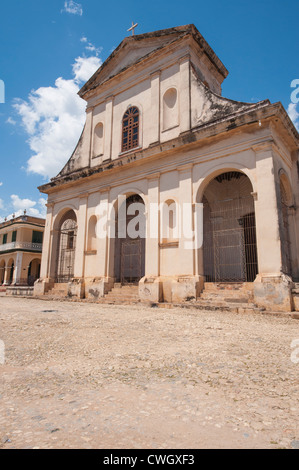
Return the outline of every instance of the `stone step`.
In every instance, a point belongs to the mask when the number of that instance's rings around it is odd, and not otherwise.
[[[105,304],[119,305],[123,305],[127,304],[129,305],[136,304],[140,302],[139,300],[120,300],[101,298],[103,299],[98,300],[98,303]]]
[[[115,283],[114,286],[110,292],[103,297],[105,298],[99,299],[101,303],[117,304],[128,303],[135,303],[139,302],[139,290],[138,285],[122,285],[119,283]]]
[[[224,292],[222,291],[231,292],[238,292],[242,291],[247,292],[251,292],[253,291],[253,287],[252,283],[217,283],[208,282],[204,283],[204,289],[208,291],[219,292]]]
[[[204,289],[197,301],[205,304],[205,306],[213,305],[217,307],[227,308],[228,310],[241,308],[245,308],[246,305],[248,309],[250,302],[252,305],[253,297],[253,287],[252,283],[216,283],[206,282],[204,285]]]
[[[227,302],[244,303],[248,303],[251,299],[248,297],[242,297],[236,296],[237,297],[230,296],[232,297],[227,297],[225,294],[221,295],[213,295],[205,293],[198,298],[199,299],[203,301],[220,301]]]
[[[56,298],[67,296],[68,288],[68,283],[55,283],[51,289],[47,292],[47,295],[51,297],[58,297]]]
[[[197,300],[189,305],[200,310],[212,310],[216,311],[220,310],[225,312],[238,313],[259,313],[265,310],[258,307],[252,303],[242,303],[220,302],[210,302]]]
[[[67,295],[67,292],[69,291],[65,290],[52,289],[48,291],[49,294],[54,295]]]
[[[137,296],[124,296],[126,295],[121,296],[107,295],[103,298],[110,300],[114,300],[119,302],[124,301],[131,301],[129,300],[135,301],[139,300],[139,297]]]
[[[129,293],[136,294],[134,293],[138,294],[138,288],[136,289],[129,289],[123,288],[125,289],[117,288],[112,288],[112,290],[110,292],[120,293],[131,294]]]

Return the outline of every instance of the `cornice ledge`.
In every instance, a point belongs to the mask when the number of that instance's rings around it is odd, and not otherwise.
[[[272,139],[268,139],[265,141],[259,142],[255,144],[252,145],[251,148],[256,153],[265,151],[270,150],[272,150],[275,145],[275,141]]]

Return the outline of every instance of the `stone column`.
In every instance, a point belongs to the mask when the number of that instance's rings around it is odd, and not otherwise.
[[[159,198],[159,180],[160,174],[158,173],[147,176],[148,182],[148,206],[146,209],[146,244],[145,251],[146,249],[145,264],[145,276],[159,276],[159,249],[160,229]]]
[[[77,233],[75,250],[74,273],[74,280],[69,284],[68,291],[68,295],[75,296],[81,298],[84,296],[84,264],[85,258],[86,236],[86,220],[87,212],[88,194],[83,194],[79,196],[79,209],[77,215]]]
[[[98,271],[99,275],[101,278],[109,276],[110,270],[108,266],[109,252],[109,242],[110,236],[114,237],[114,233],[109,234],[109,220],[110,216],[109,211],[109,189],[111,188],[106,187],[101,190],[100,199],[100,204],[98,218],[98,223],[100,224],[97,228],[97,250],[101,263],[99,264]],[[111,239],[114,240],[114,238]]]
[[[150,110],[151,115],[150,124],[149,122],[150,129],[149,133],[150,135],[149,140],[151,145],[158,143],[160,139],[160,71],[156,71],[151,76],[151,112]]]
[[[180,133],[186,132],[190,130],[191,126],[191,117],[190,94],[190,56],[186,55],[180,59],[180,81],[179,98],[180,120]]]
[[[181,233],[180,234],[179,247],[180,271],[179,275],[194,275],[194,250],[192,247],[192,238],[190,238],[193,231],[193,219],[192,176],[192,170],[193,164],[187,164],[178,168],[179,174],[179,216]]]
[[[275,173],[272,143],[269,141],[258,145],[253,148],[256,154],[256,167],[257,193],[253,195],[255,199],[256,233],[257,243],[258,267],[259,273],[254,283],[254,288],[255,302],[260,306],[264,307],[268,310],[279,311],[289,311],[292,307],[291,287],[289,279],[281,273],[282,263],[278,208],[275,181]]]
[[[114,98],[113,96],[109,96],[106,100],[105,121],[105,127],[104,131],[105,135],[104,142],[104,152],[103,161],[111,159],[112,145],[113,120],[113,106]]]
[[[17,252],[16,260],[14,270],[13,279],[12,284],[17,285],[15,284],[19,284],[21,280],[22,270],[22,263],[23,253],[21,252]]]
[[[146,209],[146,232],[145,255],[145,275],[139,282],[139,298],[144,301],[159,302],[162,298],[163,293],[161,280],[159,279],[160,269],[160,254],[159,250],[160,230],[159,192],[159,182],[160,174],[156,173],[151,175],[147,176],[148,182],[148,205]]]
[[[197,297],[202,286],[201,285],[200,277],[195,274],[195,253],[194,222],[192,188],[192,170],[193,164],[186,164],[178,168],[179,176],[179,197],[179,215],[180,233],[178,250],[179,250],[179,260],[180,271],[177,277],[177,281],[173,283],[172,290],[172,301],[181,301],[190,298],[195,298]]]
[[[8,281],[9,277],[10,268],[6,265],[4,273],[4,278],[3,285],[8,285]]]
[[[79,209],[77,215],[77,231],[75,251],[74,274],[75,278],[84,278],[84,255],[86,243],[86,220],[87,212],[88,194],[83,194],[85,195],[80,195],[79,200]]]
[[[43,242],[41,264],[40,278],[34,284],[34,296],[44,295],[54,284],[55,279],[56,255],[56,246],[53,246],[54,242],[53,233],[53,226],[54,203],[46,204],[47,208],[47,212],[45,224],[45,228],[43,236]]]
[[[109,211],[110,208],[109,203],[109,187],[105,187],[100,190],[100,200],[99,205],[96,210],[97,222],[96,230],[97,242],[97,253],[96,257],[97,261],[97,269],[96,276],[85,285],[85,297],[95,300],[105,295],[113,287],[114,281],[113,274],[114,252],[114,246],[115,236],[114,231],[110,232],[109,229],[109,224],[111,215]]]
[[[43,236],[43,240],[42,255],[41,265],[40,278],[43,279],[50,277],[50,261],[52,254],[52,233],[53,213],[54,205],[55,204],[51,203],[46,204],[47,212],[45,224],[45,228]]]

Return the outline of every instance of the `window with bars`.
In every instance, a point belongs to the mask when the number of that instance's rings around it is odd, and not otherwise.
[[[139,111],[137,107],[130,107],[126,112],[123,117],[122,124],[122,152],[138,147],[139,137]]]

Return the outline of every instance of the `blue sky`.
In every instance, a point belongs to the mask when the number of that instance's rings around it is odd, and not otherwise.
[[[299,77],[299,49],[298,30],[299,4],[298,0],[216,0],[209,2],[200,0],[120,1],[78,0],[78,2],[61,0],[11,0],[1,4],[0,27],[0,78],[5,84],[5,103],[0,103],[0,221],[14,213],[19,215],[25,208],[29,214],[41,216],[45,213],[44,204],[46,196],[39,193],[37,187],[56,175],[71,154],[83,128],[85,103],[77,95],[77,91],[94,71],[128,33],[132,21],[138,22],[136,34],[187,24],[194,23],[229,71],[229,75],[223,84],[223,96],[236,100],[252,102],[268,98],[272,102],[281,101],[298,127],[299,121],[299,104],[291,103],[291,82]]]

